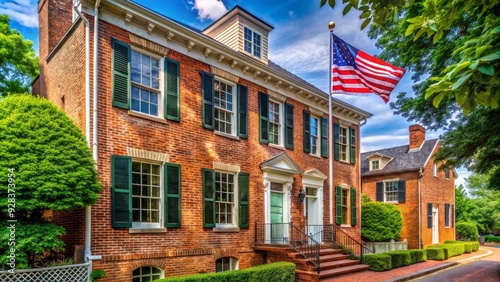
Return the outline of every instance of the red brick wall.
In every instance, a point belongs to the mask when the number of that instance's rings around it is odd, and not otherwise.
[[[438,213],[439,217],[439,242],[454,239],[454,228],[445,228],[444,203],[454,204],[454,196],[453,173],[450,172],[450,180],[445,180],[443,171],[439,172],[437,177],[433,177],[433,158],[431,158],[423,171],[423,176],[421,180],[421,208],[420,213],[421,221],[422,243],[424,248],[432,243],[432,230],[427,228],[427,203],[435,203],[439,205],[439,209]],[[406,202],[396,204],[402,213],[403,219],[403,228],[401,234],[401,240],[408,239],[408,249],[414,249],[418,248],[418,224],[419,220],[418,215],[418,171],[413,172],[395,173],[387,175],[380,175],[376,176],[362,177],[362,193],[366,194],[372,201],[376,201],[376,183],[388,179],[395,179],[406,180]]]
[[[302,151],[302,112],[306,106],[290,98],[286,101],[295,106],[295,150],[282,150],[259,143],[258,91],[266,92],[265,88],[241,77],[239,83],[248,86],[249,122],[249,138],[236,140],[216,135],[213,131],[202,128],[201,113],[201,83],[200,70],[210,71],[209,65],[171,50],[167,56],[180,62],[180,88],[181,122],[166,121],[166,124],[129,115],[127,111],[111,106],[111,37],[129,43],[128,32],[101,20],[99,27],[99,64],[98,165],[99,177],[104,189],[99,200],[92,208],[92,254],[103,256],[103,260],[95,263],[94,269],[104,269],[109,273],[107,281],[128,280],[134,267],[150,265],[152,257],[156,260],[154,264],[165,270],[165,277],[197,273],[201,271],[211,272],[215,271],[215,259],[222,249],[229,248],[234,251],[233,256],[239,257],[239,269],[261,264],[264,258],[252,250],[255,238],[254,222],[264,222],[264,189],[262,173],[259,164],[284,151],[296,162],[303,171],[316,168],[328,176],[328,162],[326,158],[315,158]],[[182,229],[168,229],[166,233],[130,234],[128,229],[115,229],[111,227],[110,172],[112,155],[127,155],[127,147],[169,154],[169,162],[182,165]],[[214,162],[219,162],[239,165],[242,172],[250,172],[250,229],[241,229],[238,233],[214,233],[212,229],[202,228],[201,168],[212,168]],[[81,23],[44,67],[43,83],[46,87],[47,97],[65,109],[84,131],[84,41],[84,29]],[[356,165],[334,163],[334,185],[345,184],[359,188],[359,160]],[[299,203],[298,195],[301,184],[301,175],[295,175],[292,191],[291,219],[294,224],[301,225],[305,223],[303,205]],[[329,223],[329,196],[328,181],[324,183],[324,222]],[[343,229],[356,239],[360,240],[359,225]],[[68,241],[80,242],[82,234],[80,233]],[[64,106],[60,100],[64,92]],[[359,155],[359,137],[357,146]],[[61,88],[65,91],[54,91]]]

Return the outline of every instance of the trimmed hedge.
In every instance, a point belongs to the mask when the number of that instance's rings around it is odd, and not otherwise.
[[[363,257],[363,263],[370,266],[369,267],[370,270],[379,272],[384,271],[391,270],[392,268],[392,260],[391,256],[384,253],[382,254],[368,254],[364,256]]]
[[[391,251],[391,252],[384,253],[388,255],[391,257],[392,265],[392,267],[395,268],[403,266],[407,266],[411,264],[411,256],[409,252],[407,251]]]
[[[485,238],[486,242],[500,243],[500,236],[488,235],[486,235]]]
[[[460,244],[464,244],[464,252],[467,253],[471,253],[475,247],[473,246],[477,244],[479,247],[479,243],[478,242],[474,242],[458,241],[456,241],[448,240],[443,243],[448,244],[456,244],[456,243]],[[477,249],[476,250],[477,252]]]
[[[362,211],[361,218],[362,223],[361,236],[365,241],[378,242],[388,242],[392,239],[396,241],[400,239],[400,234],[402,229],[403,223],[401,212],[396,205],[379,202],[369,202],[367,203],[363,203],[361,210]]]
[[[442,248],[444,251],[444,259],[447,259],[451,257],[460,255],[464,253],[465,249],[465,248],[464,244],[460,243],[453,243],[449,244],[440,244],[432,245],[429,247],[434,248]]]
[[[295,281],[295,272],[296,266],[294,263],[286,262],[275,262],[277,263],[272,263],[249,268],[241,270],[217,272],[217,273],[202,274],[190,275],[192,276],[177,277],[154,280],[154,282],[229,282],[238,282],[263,281],[282,282]]]
[[[447,256],[445,259],[445,250],[442,248],[433,247],[429,247],[425,249],[425,250],[427,254],[427,259],[432,260],[436,260],[441,261],[447,259]]]
[[[411,249],[406,251],[410,254],[411,262],[411,264],[413,264],[426,261],[427,259],[427,255],[425,250],[419,249]]]

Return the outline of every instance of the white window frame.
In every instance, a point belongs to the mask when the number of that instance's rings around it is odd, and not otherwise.
[[[399,191],[399,183],[398,185],[399,179],[389,179],[383,181],[384,202],[391,203],[398,203]],[[396,195],[396,199],[391,201],[387,200],[387,192],[388,194],[387,187],[387,183],[395,183],[396,187],[396,191],[390,191],[390,193],[395,193]]]
[[[239,265],[239,261],[237,258],[231,257],[221,257],[215,261],[215,271],[218,272],[229,271],[234,270],[238,270]],[[224,265],[224,261],[225,259],[229,259],[229,268],[231,269],[226,269],[218,270],[217,267],[217,262],[220,260],[222,260],[222,265]]]
[[[444,169],[445,179],[449,180],[450,178],[450,169],[448,168],[446,168]]]
[[[219,116],[219,121],[214,115],[214,130],[218,133],[224,135],[233,136],[233,137],[237,136],[237,127],[236,114],[238,102],[237,99],[237,87],[236,83],[230,81],[219,77],[214,77],[214,105],[215,111],[222,111],[231,113],[231,121],[230,125],[231,133],[229,133],[216,129],[217,123],[221,121]],[[232,89],[231,93],[233,101],[232,102],[232,110],[230,111],[224,108],[218,107],[216,101],[216,92],[218,91],[215,86],[218,83],[222,83],[226,85],[230,85]],[[226,103],[227,103],[227,98],[225,99]]]
[[[283,147],[284,139],[284,104],[281,102],[276,100],[270,99],[269,100],[268,110],[269,122],[269,126],[268,133],[270,137],[271,135],[271,125],[278,126],[278,140],[277,144],[270,141],[269,142],[270,145],[274,145],[278,146]],[[271,121],[271,103],[275,104],[279,106],[278,117],[279,121],[278,123],[274,122]]]
[[[370,170],[380,170],[381,168],[381,160],[379,159],[374,159],[376,160],[371,160],[370,163]],[[378,167],[375,167],[374,164],[376,163]]]
[[[310,115],[310,119],[309,124],[310,124],[309,128],[310,138],[310,154],[314,156],[319,156],[321,153],[321,118],[320,118],[316,116]],[[316,135],[313,135],[313,125],[312,121],[316,119]],[[317,148],[314,152],[313,148]]]
[[[146,222],[134,221],[133,214],[132,217],[132,228],[142,228],[146,229],[153,228],[163,228],[164,222],[164,216],[163,218],[164,210],[164,183],[163,164],[158,162],[135,160],[133,158],[132,163],[138,163],[144,164],[157,165],[159,166],[159,179],[160,177],[159,186],[159,192],[158,219],[158,223],[150,222]],[[132,189],[131,195],[132,207],[132,213],[134,210],[133,205],[134,193],[134,183],[132,182]],[[133,167],[134,165],[132,164],[132,181],[133,181],[133,177],[134,173]]]
[[[350,132],[349,127],[344,126],[340,125],[339,128],[339,160],[345,162],[350,162]],[[345,149],[345,158],[342,158],[343,153],[343,149]],[[343,135],[343,130],[345,130],[345,135]],[[345,143],[343,142],[345,139]]]
[[[452,206],[451,204],[447,204],[449,205],[448,214],[448,224],[446,224],[446,214],[445,217],[445,221],[444,219],[445,227],[446,228],[451,228],[452,214]],[[443,206],[446,207],[446,206],[447,205]]]
[[[341,226],[350,226],[351,224],[351,201],[350,188],[348,187],[341,187],[342,189],[341,199],[342,213],[342,221]],[[346,193],[346,202],[344,206],[344,203],[344,193]],[[346,212],[344,214],[344,207],[346,208]],[[344,222],[344,217],[346,218],[346,222]]]
[[[152,269],[150,270],[155,269],[160,270],[160,275],[159,279],[164,278],[164,270],[160,268],[153,266],[142,266],[133,270],[134,271],[138,269],[142,269],[140,270],[141,274],[137,275],[132,274],[132,281],[134,281],[134,278],[139,278],[141,282],[143,279],[144,278],[148,278],[150,279],[146,281],[152,281],[156,279],[157,278],[153,279],[153,273],[147,274],[142,274],[142,270],[143,268],[147,268],[148,267]]]
[[[155,117],[163,117],[163,108],[164,94],[165,96],[164,89],[164,58],[155,54],[133,46],[131,46],[130,79],[131,86],[130,91],[130,111],[140,114]],[[159,64],[158,71],[159,69],[158,76],[158,89],[151,87],[146,86],[132,81],[132,52],[134,52],[145,55],[158,60]],[[132,109],[132,103],[133,87],[146,90],[152,92],[158,93],[157,108],[157,115],[148,114],[141,111]]]
[[[436,177],[437,177],[437,163],[435,162],[433,162],[433,176]]]
[[[252,28],[248,26],[244,25],[243,28],[243,51],[252,56],[259,59],[262,59],[263,53],[263,42],[264,36],[260,33],[256,31]],[[247,29],[252,32],[250,46],[251,44],[251,52],[248,52],[245,47],[245,42],[249,41],[245,38],[245,29]],[[260,46],[255,44],[254,42],[255,38],[255,34],[259,35],[260,37]],[[254,54],[256,46],[260,48],[260,56],[257,56]]]
[[[215,220],[216,228],[231,228],[238,227],[239,220],[238,213],[239,209],[238,192],[239,185],[238,180],[238,174],[233,172],[219,170],[215,170],[215,203],[216,207],[215,212]],[[233,191],[232,193],[233,197],[231,217],[232,223],[219,223],[219,214],[221,214],[217,212],[218,205],[226,203],[228,202],[218,201],[217,199],[217,195],[219,192],[218,188],[217,175],[220,174],[233,175]]]

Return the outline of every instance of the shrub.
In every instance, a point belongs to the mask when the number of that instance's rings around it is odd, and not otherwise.
[[[441,244],[431,245],[430,247],[438,248],[442,248],[444,251],[444,259],[447,259],[451,257],[456,256],[463,254],[465,249],[464,244],[460,243],[453,243],[451,244]]]
[[[427,255],[427,259],[432,260],[436,260],[441,261],[445,259],[445,250],[442,248],[433,247],[429,247],[425,249]]]
[[[411,264],[413,264],[426,261],[427,260],[427,256],[425,250],[419,249],[412,249],[407,251],[410,255],[411,260]]]
[[[370,202],[362,204],[362,226],[361,233],[363,238],[369,241],[377,242],[381,242],[393,240],[399,240],[402,227],[402,218],[401,213],[397,206],[395,205],[378,202]]]
[[[475,242],[457,241],[448,240],[443,243],[447,244],[451,244],[458,243],[464,244],[464,252],[467,253],[471,253],[473,248],[473,246]]]
[[[474,252],[478,251],[479,247],[479,242],[475,241],[477,242],[471,242],[472,244],[472,252]]]
[[[486,235],[485,238],[486,242],[499,243],[500,243],[500,237],[498,236],[490,235]]]
[[[384,271],[391,270],[392,268],[392,261],[391,256],[390,256],[386,254],[368,254],[363,257],[363,263],[370,266],[370,270],[379,272]]]
[[[277,262],[274,263],[253,267],[241,270],[220,272],[205,274],[198,274],[189,276],[169,278],[155,280],[155,282],[223,282],[236,282],[265,281],[286,282],[295,280],[295,269],[296,267],[294,263],[286,262]]]
[[[478,231],[475,223],[467,222],[460,222],[456,223],[456,238],[462,241],[477,241],[478,239]]]
[[[385,253],[391,257],[392,267],[395,268],[403,266],[407,266],[411,264],[411,257],[409,252],[405,251],[393,251]]]

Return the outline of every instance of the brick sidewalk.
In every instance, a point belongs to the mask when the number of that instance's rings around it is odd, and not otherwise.
[[[465,260],[470,258],[487,254],[489,251],[481,248],[476,252],[461,255],[447,259],[449,260],[439,261],[430,260],[408,266],[396,268],[388,271],[380,272],[376,272],[368,270],[357,273],[338,276],[323,280],[321,282],[377,282],[398,280],[399,277],[408,275],[429,269],[433,269],[441,267],[444,268],[449,267],[456,264],[457,261]]]

